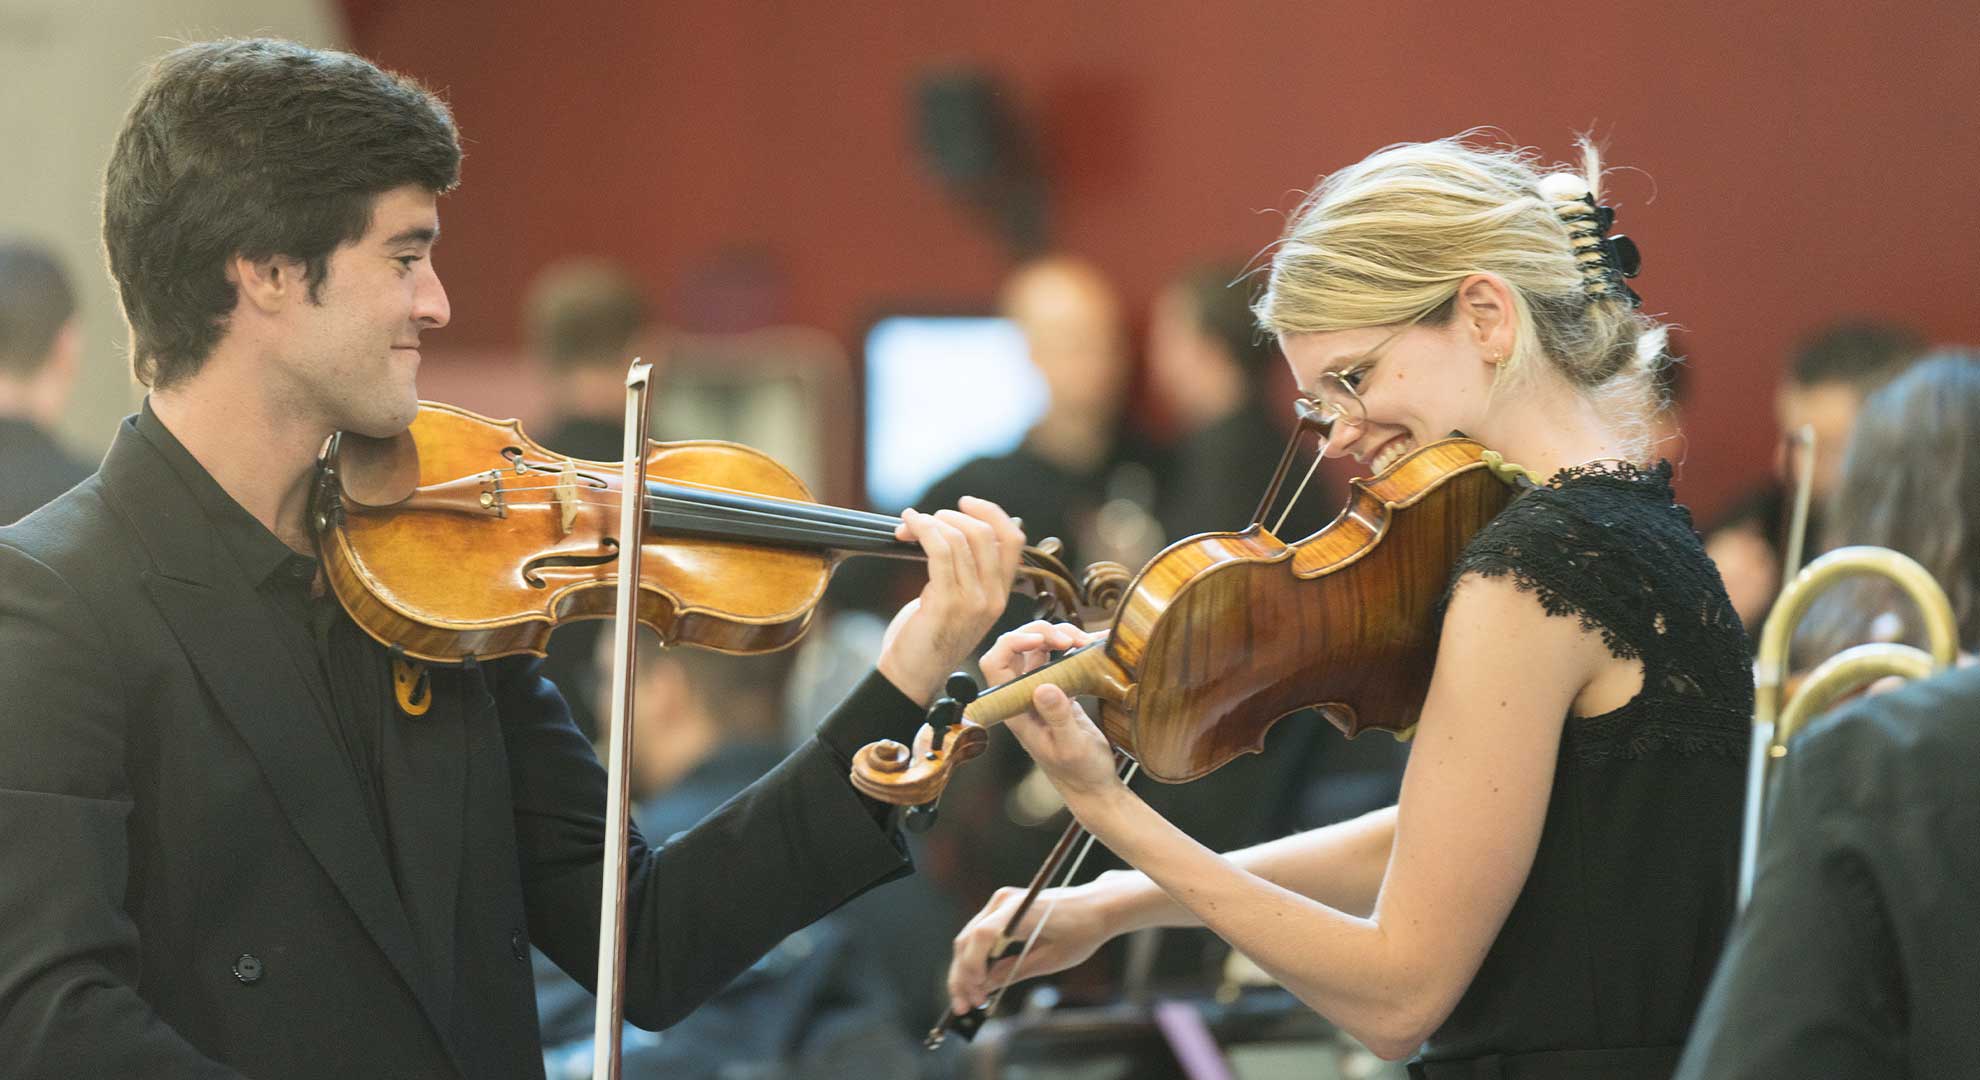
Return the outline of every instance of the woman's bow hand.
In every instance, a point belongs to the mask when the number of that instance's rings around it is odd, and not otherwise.
[[[1004,952],[1011,942],[1021,949],[1049,912],[1049,919],[1037,935],[1018,975],[1025,978],[1061,971],[1084,961],[1112,936],[1101,900],[1102,880],[1083,886],[1043,891],[1008,937],[1003,932],[1025,893],[1021,888],[999,888],[986,905],[955,937],[947,983],[951,1008],[958,1016],[987,1001],[996,988],[1010,982],[1017,959],[1017,950],[992,964],[990,957]]]

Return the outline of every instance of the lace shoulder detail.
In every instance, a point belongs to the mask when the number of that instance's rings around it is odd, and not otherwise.
[[[1458,582],[1471,573],[1487,578],[1511,577],[1521,590],[1535,593],[1548,615],[1576,617],[1585,631],[1598,632],[1611,653],[1621,659],[1641,659],[1645,648],[1644,615],[1657,592],[1639,555],[1646,543],[1669,542],[1674,531],[1696,541],[1687,512],[1671,500],[1667,463],[1646,471],[1629,464],[1601,464],[1561,469],[1547,484],[1531,487],[1472,538],[1454,569],[1444,597],[1446,605]]]
[[[1574,617],[1585,631],[1597,633],[1612,656],[1644,663],[1644,692],[1623,710],[1578,726],[1581,750],[1594,756],[1635,755],[1667,745],[1686,751],[1743,752],[1753,693],[1745,634],[1684,507],[1673,501],[1668,462],[1647,469],[1625,464],[1581,466],[1560,471],[1547,484],[1530,487],[1472,539],[1454,567],[1442,604],[1465,577],[1510,578],[1519,590],[1533,594],[1549,616]]]

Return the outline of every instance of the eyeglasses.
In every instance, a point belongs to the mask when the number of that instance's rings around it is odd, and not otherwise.
[[[1424,317],[1420,315],[1399,327],[1344,368],[1324,372],[1318,377],[1314,388],[1295,400],[1295,411],[1302,422],[1319,428],[1323,435],[1331,438],[1336,423],[1357,427],[1367,422],[1366,408],[1350,377],[1358,378],[1372,367],[1390,345]]]
[[[1358,394],[1342,371],[1328,371],[1321,375],[1312,391],[1295,399],[1295,409],[1301,421],[1318,427],[1330,437],[1336,424],[1359,426],[1367,421],[1366,409]]]

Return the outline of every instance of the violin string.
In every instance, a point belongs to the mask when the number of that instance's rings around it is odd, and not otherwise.
[[[738,509],[754,509],[765,513],[783,511],[813,519],[871,528],[891,528],[899,524],[899,517],[724,488],[692,488],[649,481],[645,502],[649,506],[664,502],[680,502],[700,506],[721,506]],[[617,506],[617,494],[615,490],[584,484],[578,487],[578,497]],[[534,483],[499,487],[501,497],[520,493],[541,492],[556,493],[563,485],[556,483]]]
[[[1329,445],[1331,431],[1320,434],[1315,455],[1296,489],[1283,508],[1279,517],[1271,530],[1274,536],[1278,536],[1291,512],[1313,476]]]
[[[895,536],[902,519],[888,515],[714,487],[704,489],[722,502],[696,498],[687,492],[705,490],[649,481],[649,493],[642,502],[649,511],[685,507],[672,513],[672,524],[679,527],[695,525],[740,529],[753,525],[768,525],[782,540],[831,546],[844,543],[856,543],[869,550],[910,552],[916,546]],[[563,502],[564,484],[554,482],[513,485],[500,489],[504,507],[558,506]],[[616,491],[584,484],[573,501],[581,505],[616,508],[620,503]],[[1035,568],[1037,560],[1028,548],[1023,563]],[[542,499],[513,496],[543,492]],[[535,472],[530,475],[545,479],[551,474]],[[762,539],[758,535],[738,539]]]
[[[1007,990],[1017,982],[1022,966],[1052,915],[1059,898],[1055,894],[1040,914],[1038,920],[1028,935],[1008,975],[985,1005],[985,1016],[993,1015]],[[1077,854],[1062,877],[1057,888],[1064,888],[1070,884],[1093,845],[1096,836],[1088,832]],[[1138,772],[1138,762],[1130,760],[1120,778],[1123,784],[1129,783]]]
[[[648,510],[665,512],[677,525],[697,523],[744,528],[754,525],[797,530],[812,530],[820,541],[840,539],[903,543],[896,539],[892,527],[854,525],[830,520],[818,520],[805,515],[781,513],[765,509],[755,509],[694,502],[664,497],[649,497],[644,504]],[[550,497],[538,499],[504,499],[504,506],[512,507],[558,506],[561,500]],[[617,507],[617,498],[581,498],[576,501],[587,506]]]

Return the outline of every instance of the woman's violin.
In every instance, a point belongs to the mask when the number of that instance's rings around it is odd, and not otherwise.
[[[446,662],[544,651],[552,630],[564,621],[611,616],[617,570],[622,466],[568,458],[534,443],[514,420],[497,421],[447,404],[423,403],[407,433],[383,440],[343,433],[331,438],[322,456],[311,515],[330,584],[355,621],[375,638],[414,660]],[[636,616],[668,642],[737,653],[774,652],[800,637],[838,562],[853,553],[919,559],[920,548],[894,538],[895,517],[817,504],[792,472],[759,451],[727,441],[647,442],[643,504],[646,515]],[[1062,619],[1106,603],[1126,581],[1126,571],[1096,567],[1077,582],[1049,542],[1025,549],[1019,583]]]
[[[1349,504],[1330,525],[1290,546],[1256,523],[1242,532],[1209,533],[1179,541],[1155,556],[1131,581],[1107,637],[973,699],[952,725],[923,727],[912,749],[893,741],[874,742],[856,755],[851,778],[860,790],[889,804],[926,805],[939,796],[955,765],[983,751],[988,728],[1029,708],[1034,688],[1046,682],[1100,699],[1099,728],[1147,774],[1167,783],[1195,780],[1243,753],[1261,751],[1267,731],[1286,714],[1314,707],[1350,737],[1373,727],[1401,735],[1412,729],[1426,694],[1435,651],[1434,611],[1462,547],[1514,494],[1477,442],[1455,436],[1420,447],[1375,478],[1352,480]]]

